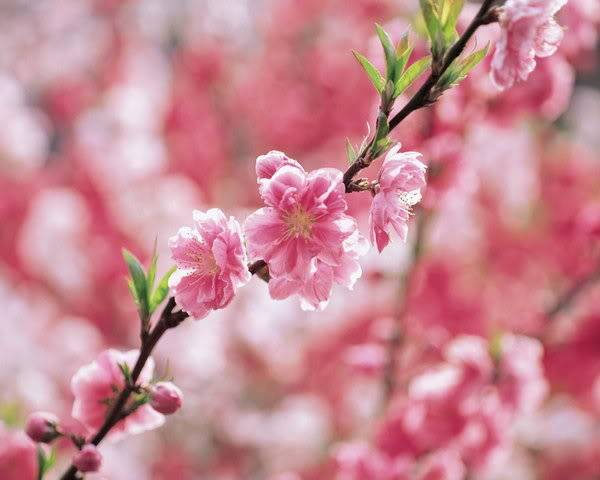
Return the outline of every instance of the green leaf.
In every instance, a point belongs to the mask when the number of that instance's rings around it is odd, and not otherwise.
[[[442,8],[442,32],[446,46],[449,46],[457,40],[458,36],[456,29],[457,21],[464,5],[464,0],[444,0]]]
[[[43,480],[44,475],[55,465],[57,458],[55,449],[52,449],[47,456],[43,449],[39,444],[37,450],[38,468],[38,480]]]
[[[153,250],[152,259],[146,276],[147,282],[147,292],[151,292],[153,290],[154,286],[158,258],[157,251],[157,238],[155,238]]]
[[[149,309],[150,313],[154,312],[155,310],[162,302],[166,297],[169,291],[168,283],[171,275],[175,272],[176,268],[174,265],[170,270],[166,272],[159,282],[156,288],[152,294],[149,303]]]
[[[360,53],[353,51],[353,54],[356,59],[363,68],[378,93],[381,93],[383,90],[385,85],[385,81],[382,75],[370,61]]]
[[[348,162],[350,165],[354,163],[355,162],[357,157],[357,153],[354,147],[348,138],[346,138],[346,154]]]
[[[376,31],[381,43],[383,48],[386,61],[386,79],[393,80],[395,75],[396,59],[396,52],[391,39],[389,35],[380,25],[376,23],[375,25]]]
[[[402,94],[424,71],[431,66],[431,62],[432,60],[431,56],[427,56],[418,60],[408,67],[399,80],[396,85],[394,96],[396,97]]]
[[[395,82],[396,84],[401,77],[409,60],[413,50],[413,47],[408,47],[399,55],[397,60],[396,67],[396,77]]]
[[[143,269],[139,261],[132,253],[125,249],[123,249],[122,253],[130,274],[130,283],[131,281],[130,289],[135,293],[134,298],[138,306],[141,318],[147,318],[149,312],[148,307],[147,280]]]
[[[461,69],[461,74],[465,76],[483,60],[487,54],[489,49],[489,41],[485,47],[469,55],[460,61]]]
[[[485,57],[489,48],[489,42],[485,47],[471,54],[464,58],[454,62],[446,71],[439,80],[439,84],[444,90],[457,84],[465,78],[471,70],[477,66]]]
[[[123,375],[124,378],[127,384],[130,384],[132,379],[131,378],[131,371],[129,366],[127,363],[123,362],[124,363],[119,363],[118,366]]]
[[[440,20],[440,14],[441,14],[438,0],[420,0],[421,10],[430,39],[433,43],[434,39],[438,38],[441,34],[442,26]]]

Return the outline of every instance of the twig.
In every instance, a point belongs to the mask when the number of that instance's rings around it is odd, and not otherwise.
[[[176,327],[188,317],[188,313],[181,311],[173,311],[176,305],[174,298],[171,297],[164,309],[157,323],[148,335],[143,340],[139,355],[131,374],[131,381],[123,388],[105,419],[104,423],[92,438],[89,443],[97,445],[101,442],[115,425],[124,418],[123,413],[127,403],[131,395],[138,387],[136,383],[144,367],[154,348],[166,331]],[[72,464],[60,478],[62,480],[76,480],[77,468]]]
[[[553,319],[559,314],[570,307],[577,298],[580,295],[592,285],[600,280],[600,265],[598,268],[590,273],[586,276],[578,280],[557,300],[553,306],[546,311],[546,317]]]
[[[398,352],[402,346],[403,340],[402,322],[406,312],[406,300],[412,277],[420,259],[422,251],[427,225],[429,218],[429,212],[421,210],[417,218],[416,233],[407,269],[401,277],[396,305],[396,311],[394,315],[394,321],[388,342],[388,346],[383,375],[383,389],[382,408],[387,405],[396,388],[396,372]]]
[[[391,131],[414,111],[427,106],[435,102],[441,93],[434,90],[441,77],[450,66],[461,54],[469,41],[479,27],[495,21],[495,16],[490,13],[495,0],[484,0],[477,14],[461,36],[446,53],[440,67],[432,66],[432,72],[421,87],[406,104],[389,122],[389,131]],[[355,176],[362,170],[370,165],[374,158],[370,157],[371,147],[375,137],[373,137],[365,146],[356,159],[345,172],[343,178],[347,193],[358,190],[353,185]]]

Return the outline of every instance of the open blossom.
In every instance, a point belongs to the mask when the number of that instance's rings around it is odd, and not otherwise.
[[[90,432],[94,432],[101,426],[114,399],[125,386],[124,376],[119,365],[127,364],[132,370],[139,353],[136,349],[123,353],[112,348],[101,353],[95,361],[80,368],[73,377],[71,383],[71,388],[75,398],[72,411],[72,416],[86,427]],[[109,434],[111,438],[115,439],[126,434],[136,434],[159,427],[164,423],[164,416],[153,409],[150,405],[146,404],[139,407],[130,415],[115,425]],[[149,358],[139,377],[138,382],[142,384],[150,383],[152,377],[155,363]]]
[[[425,187],[426,183],[425,175],[426,167],[419,159],[421,155],[417,152],[399,152],[402,145],[398,144],[388,152],[380,170],[378,181],[379,186],[376,194],[373,199],[369,219],[371,240],[377,247],[380,253],[388,245],[390,228],[391,226],[404,242],[406,239],[411,206],[419,202],[421,198],[421,189]]]
[[[362,273],[358,260],[368,249],[368,242],[358,231],[356,221],[345,213],[347,209],[342,173],[337,169],[324,168],[307,173],[299,163],[280,152],[273,151],[257,158],[256,167],[260,194],[266,205],[249,216],[245,224],[249,255],[253,258],[262,258],[268,264],[270,276],[269,288],[271,296],[276,299],[283,299],[295,294],[300,296],[302,308],[309,310],[321,310],[327,305],[334,282],[351,288]]]
[[[567,0],[508,0],[504,6],[500,18],[500,24],[502,28],[501,36],[497,43],[491,66],[491,77],[494,84],[500,89],[510,88],[516,80],[526,80],[529,75],[536,67],[536,57],[547,57],[554,54],[563,36],[563,30],[555,21],[554,16],[567,2]]]
[[[231,216],[228,220],[220,209],[211,209],[206,212],[193,211],[194,228],[182,227],[175,236],[170,238],[169,244],[177,269],[170,278],[169,285],[178,305],[197,320],[206,317],[211,310],[222,309],[232,301],[237,289],[250,279],[245,251],[243,247],[240,224]]]

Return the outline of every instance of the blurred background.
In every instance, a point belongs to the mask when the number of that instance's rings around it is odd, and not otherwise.
[[[254,277],[229,308],[171,331],[155,355],[159,373],[172,375],[185,394],[185,407],[160,430],[103,446],[104,470],[91,478],[116,480],[211,479],[374,479],[337,473],[332,453],[340,442],[371,438],[381,418],[382,360],[391,326],[400,326],[402,344],[397,359],[399,392],[423,370],[443,360],[443,347],[463,333],[489,339],[503,331],[544,339],[543,378],[548,390],[538,408],[514,419],[502,442],[494,443],[495,463],[482,469],[466,461],[470,479],[599,479],[600,475],[600,287],[586,280],[600,270],[600,109],[598,36],[600,21],[599,0],[571,0],[557,17],[566,34],[557,55],[541,60],[528,82],[499,94],[488,79],[489,59],[458,87],[445,94],[435,106],[415,113],[392,135],[408,149],[422,152],[429,167],[429,184],[406,245],[396,242],[380,256],[372,252],[363,259],[364,274],[353,292],[338,289],[324,313],[302,313],[296,300],[272,302],[262,281]],[[137,315],[127,290],[120,250],[124,246],[146,261],[157,237],[162,273],[170,266],[167,239],[191,220],[192,210],[218,207],[241,220],[259,205],[254,170],[255,157],[273,149],[284,151],[308,168],[345,167],[344,138],[360,143],[375,119],[378,98],[351,54],[352,48],[382,62],[372,23],[382,23],[396,40],[410,27],[417,59],[427,51],[416,17],[418,2],[409,0],[0,0],[0,386],[0,426],[5,435],[22,427],[29,411],[52,410],[68,423],[72,401],[69,383],[73,373],[107,347],[126,349],[137,347]],[[351,210],[365,233],[370,195],[350,195]],[[549,316],[555,303],[582,280],[586,288],[569,307]],[[482,28],[475,43],[482,45],[498,36],[498,26]],[[472,18],[476,5],[465,5],[463,26]],[[59,465],[65,465],[72,453],[59,449]]]

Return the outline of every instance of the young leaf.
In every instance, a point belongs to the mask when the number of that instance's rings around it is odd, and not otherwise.
[[[397,83],[395,91],[393,96],[397,97],[405,91],[425,70],[431,66],[431,62],[432,60],[431,56],[427,56],[418,60],[408,67],[402,76]]]
[[[147,282],[147,292],[151,292],[153,290],[154,286],[158,258],[157,249],[157,237],[155,239],[153,250],[152,259],[146,276]]]
[[[119,363],[118,366],[126,382],[127,383],[131,383],[131,371],[128,364],[124,362],[123,363]]]
[[[458,37],[456,30],[456,24],[464,4],[464,0],[444,0],[442,11],[442,21],[443,25],[442,30],[443,35],[446,46],[448,46],[455,42]]]
[[[147,282],[145,273],[139,261],[132,253],[125,249],[123,249],[122,253],[130,274],[130,280],[131,284],[130,287],[135,293],[134,299],[135,299],[142,317],[147,317],[148,313],[148,307]]]
[[[350,165],[355,162],[357,157],[357,153],[354,147],[347,137],[346,140],[346,154],[348,162]]]
[[[43,480],[44,475],[55,465],[57,458],[55,449],[52,449],[47,456],[42,447],[38,445],[37,451],[38,465],[38,480]]]
[[[156,308],[160,305],[167,295],[169,290],[168,284],[170,276],[175,272],[176,268],[174,265],[161,279],[158,284],[156,288],[152,294],[149,303],[149,312],[153,313]]]
[[[382,92],[385,85],[385,81],[381,74],[371,62],[365,57],[361,54],[353,50],[353,55],[363,68],[378,93]]]
[[[406,66],[409,60],[414,48],[409,46],[399,55],[397,60],[396,67],[396,77],[397,77],[394,81],[396,84],[404,72]]]
[[[376,23],[375,25],[376,31],[381,43],[383,48],[386,61],[386,80],[394,79],[396,62],[396,52],[391,39],[389,35],[380,25]]]
[[[439,85],[444,89],[449,88],[463,80],[473,68],[479,64],[485,57],[489,48],[489,44],[483,48],[452,64],[442,76],[439,81]]]

